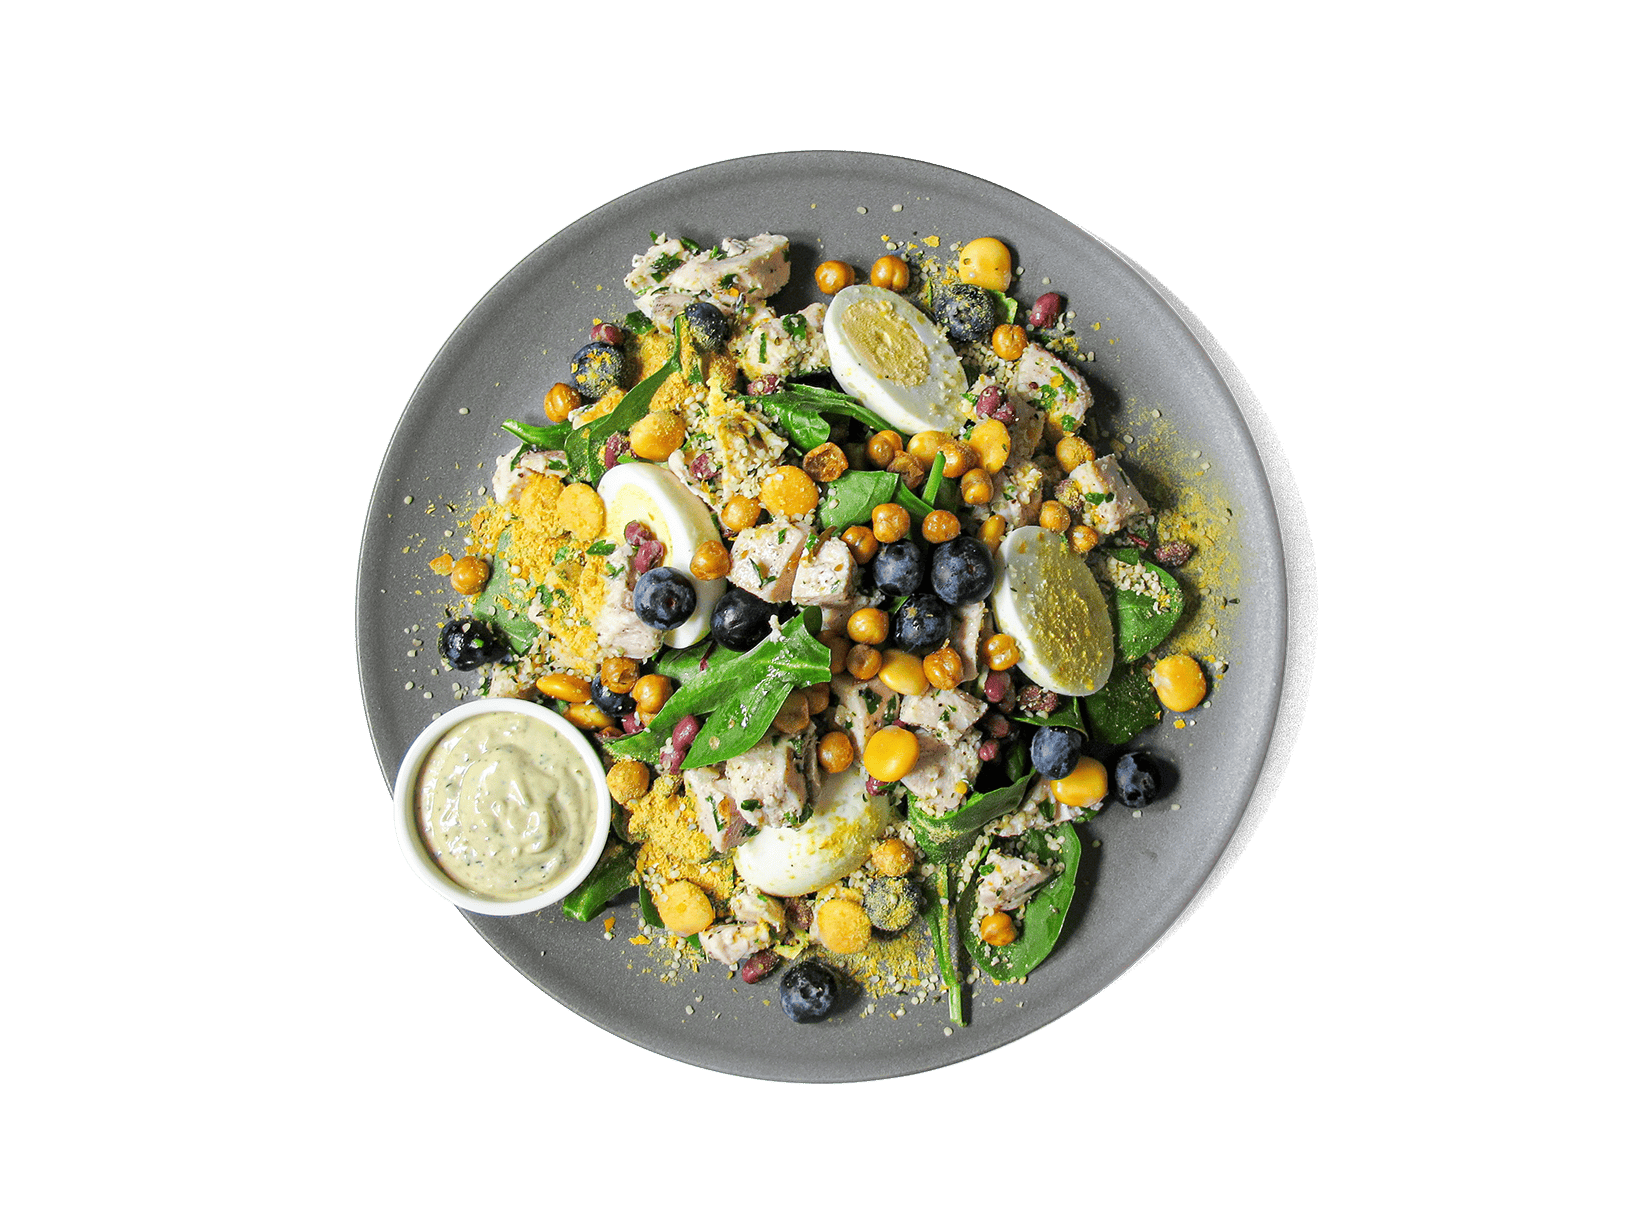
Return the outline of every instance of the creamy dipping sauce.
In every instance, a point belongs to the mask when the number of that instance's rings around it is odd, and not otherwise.
[[[422,841],[444,875],[459,886],[491,901],[516,901],[558,886],[573,873],[591,843],[597,816],[597,785],[578,749],[551,724],[524,714],[502,712],[479,715],[457,724],[434,744],[417,773],[416,814]]]

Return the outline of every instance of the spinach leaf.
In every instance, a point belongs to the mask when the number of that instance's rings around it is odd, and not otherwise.
[[[1149,596],[1115,587],[1111,591],[1114,624],[1117,646],[1124,662],[1134,662],[1161,643],[1178,623],[1185,606],[1183,593],[1177,580],[1161,567],[1143,559],[1137,548],[1120,548],[1107,551],[1111,557],[1126,564],[1140,566],[1156,577],[1164,593],[1166,605],[1160,605]]]
[[[1005,292],[987,289],[987,293],[992,301],[998,317],[1001,323],[1011,324],[1015,322],[1018,311],[1018,302],[1010,297]]]
[[[938,960],[942,981],[947,991],[950,1018],[954,1025],[964,1026],[963,997],[964,981],[960,967],[962,947],[958,938],[957,897],[952,865],[948,862],[941,862],[934,867],[933,874],[923,881],[924,899],[921,914],[929,929]]]
[[[644,923],[652,927],[663,927],[664,925],[651,895],[646,887],[640,882],[639,891],[639,901],[641,918]]]
[[[794,384],[758,399],[761,406],[776,416],[785,425],[788,416],[806,423],[822,422],[820,415],[839,415],[852,418],[876,430],[890,429],[891,425],[879,415],[865,407],[857,400],[839,392],[808,385]],[[823,437],[805,448],[811,448],[826,441]]]
[[[585,922],[602,910],[609,900],[631,884],[636,868],[636,848],[628,845],[618,845],[606,852],[585,881],[563,900],[562,911],[567,918]]]
[[[770,728],[776,715],[795,686],[795,676],[782,671],[771,670],[754,680],[745,682],[731,699],[713,711],[704,723],[682,764],[685,769],[702,767],[729,760],[744,753],[757,743]],[[829,659],[825,679],[830,679]]]
[[[670,649],[663,652],[656,659],[656,672],[678,681],[688,678],[702,671],[702,660],[706,659],[709,667],[740,656],[743,652],[715,644],[707,646],[704,641],[689,647]]]
[[[1012,944],[991,947],[978,937],[977,900],[981,876],[977,873],[965,887],[958,903],[958,919],[963,942],[975,964],[996,980],[1018,979],[1028,974],[1047,958],[1057,944],[1068,909],[1075,894],[1077,872],[1081,855],[1081,842],[1072,823],[1063,823],[1050,830],[1029,830],[1017,840],[1020,855],[1042,865],[1061,863],[1063,868],[1037,889],[1022,911],[1016,912],[1020,932]]]
[[[531,424],[518,420],[510,419],[503,422],[503,427],[522,441],[527,446],[540,449],[559,448],[563,446],[572,429],[569,423],[542,425]],[[513,461],[515,466],[519,455],[515,454]]]
[[[1009,715],[1010,720],[1028,725],[1043,727],[1060,727],[1086,731],[1079,704],[1079,697],[1064,698],[1057,710],[1045,716],[1030,714],[1017,710]]]
[[[759,405],[775,419],[782,432],[798,448],[807,451],[827,442],[830,438],[831,426],[818,411],[801,399],[787,397],[779,394],[763,397]]]
[[[1142,662],[1117,665],[1105,686],[1099,692],[1081,699],[1089,734],[1096,735],[1112,745],[1124,744],[1162,719],[1161,708],[1148,678],[1148,664]]]
[[[869,522],[873,508],[880,504],[893,502],[902,485],[897,475],[884,471],[849,470],[829,485],[819,508],[821,524],[828,527],[846,527]]]
[[[960,808],[942,817],[929,817],[908,798],[907,815],[918,846],[934,860],[955,860],[966,852],[972,844],[974,834],[985,825],[1017,809],[1030,788],[1034,775],[1029,772],[1011,785],[973,796]]]
[[[654,322],[640,311],[634,310],[627,313],[621,323],[622,327],[627,333],[638,336],[652,332],[655,328]]]
[[[1023,775],[1029,773],[1031,768],[1029,758],[1029,740],[1017,739],[1010,744],[1005,760],[1005,771],[1010,781],[1016,781]]]
[[[536,590],[523,579],[514,576],[507,564],[506,552],[510,544],[510,534],[504,532],[498,540],[494,563],[487,584],[473,602],[474,614],[491,622],[505,633],[514,653],[523,654],[533,645],[542,630],[526,616]]]
[[[565,442],[572,473],[595,485],[606,469],[602,460],[603,445],[610,436],[627,430],[648,413],[653,396],[671,375],[680,371],[683,346],[684,317],[680,314],[674,325],[674,353],[668,361],[623,396],[612,412],[568,433]]]

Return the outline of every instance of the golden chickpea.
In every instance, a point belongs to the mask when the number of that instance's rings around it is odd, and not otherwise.
[[[956,538],[960,532],[960,524],[955,514],[943,509],[936,509],[924,517],[921,529],[923,537],[927,543],[937,544],[949,541]]]
[[[995,237],[982,237],[964,245],[959,253],[958,276],[961,281],[977,285],[989,290],[1006,291],[1013,277],[1013,261],[1008,247]]]
[[[631,450],[635,456],[645,460],[663,462],[683,444],[686,427],[681,416],[670,410],[653,410],[631,426],[629,436]]]
[[[1105,797],[1108,785],[1106,769],[1100,761],[1085,756],[1080,758],[1072,773],[1063,778],[1049,782],[1051,793],[1058,801],[1071,807],[1084,808],[1092,806]]]
[[[830,732],[819,740],[817,752],[818,761],[822,768],[831,773],[842,772],[851,766],[854,760],[853,746],[848,736],[841,732]]]
[[[854,284],[856,280],[856,273],[852,266],[844,262],[833,260],[820,264],[815,271],[815,282],[823,294],[833,295]]]
[[[613,800],[628,807],[649,790],[650,778],[649,768],[643,763],[635,760],[621,760],[607,772],[607,785]]]
[[[814,481],[801,468],[788,465],[777,468],[764,479],[760,489],[761,503],[775,514],[793,520],[800,519],[813,511],[819,501],[819,491]]]
[[[1186,654],[1173,654],[1158,660],[1150,673],[1151,683],[1163,705],[1173,712],[1180,713],[1192,710],[1203,701],[1207,690],[1205,677],[1197,661]]]
[[[550,423],[561,423],[568,419],[573,412],[581,406],[582,400],[579,394],[570,384],[560,382],[552,386],[544,397],[544,415]]]
[[[783,734],[794,735],[806,729],[811,722],[806,691],[794,691],[788,695],[773,720],[773,727]]]
[[[821,636],[817,639],[828,648],[830,655],[830,669],[833,675],[837,675],[844,670],[846,657],[851,647],[849,640],[840,633],[828,633]]]
[[[1056,443],[1054,450],[1056,459],[1068,474],[1079,466],[1093,460],[1093,450],[1087,441],[1075,436],[1065,436]]]
[[[812,718],[820,715],[831,705],[831,689],[830,682],[823,682],[811,686],[804,691],[809,713]]]
[[[983,942],[994,947],[1012,944],[1018,937],[1017,927],[1010,915],[1001,911],[995,911],[984,918],[980,926],[980,935]]]
[[[1001,324],[994,329],[991,338],[991,349],[1002,359],[1008,361],[1018,360],[1023,354],[1027,341],[1027,336],[1023,327],[1013,324]]]
[[[476,595],[482,591],[489,578],[490,568],[489,563],[480,558],[468,555],[456,561],[450,573],[450,581],[453,589],[458,593],[465,595]]]
[[[686,936],[697,934],[712,924],[715,914],[710,900],[700,887],[688,881],[672,881],[654,893],[654,905],[664,925],[677,935]]]
[[[736,495],[727,500],[721,512],[721,521],[726,530],[734,532],[750,528],[757,523],[762,511],[762,506],[757,500],[743,495]]]
[[[588,682],[575,676],[564,673],[554,673],[538,678],[535,683],[536,689],[544,695],[571,703],[586,702],[590,700],[590,686]]]
[[[802,469],[817,483],[834,481],[849,469],[848,459],[839,444],[828,442],[808,451],[803,458]]]
[[[978,537],[986,546],[994,551],[998,548],[1007,531],[1006,521],[999,515],[992,515],[985,520],[980,527]]]
[[[731,567],[731,559],[729,551],[721,541],[714,539],[703,542],[696,550],[691,558],[690,569],[692,576],[701,580],[714,580],[726,577]]]
[[[1063,504],[1055,500],[1047,500],[1042,503],[1039,513],[1038,522],[1041,527],[1053,533],[1063,534],[1069,529],[1071,522],[1069,512]]]
[[[637,708],[640,712],[653,714],[659,712],[670,698],[674,690],[673,681],[666,676],[658,674],[649,674],[641,677],[633,687],[631,694]]]
[[[886,727],[874,733],[867,742],[862,759],[864,767],[871,776],[883,782],[898,782],[915,768],[919,755],[918,738],[908,729],[900,727]]]
[[[900,504],[886,503],[875,506],[872,512],[872,533],[880,544],[892,543],[901,540],[910,530],[910,512]]]
[[[996,634],[986,640],[982,648],[982,658],[990,671],[1002,671],[1013,667],[1019,662],[1021,654],[1015,639],[1007,634]]]
[[[883,654],[874,647],[863,644],[856,644],[849,650],[845,660],[845,668],[852,677],[863,682],[876,677],[880,670],[883,662]]]
[[[879,543],[869,526],[859,525],[846,528],[841,536],[843,541],[847,545],[856,564],[863,566],[871,561],[878,551]]]
[[[903,451],[897,453],[884,468],[887,472],[896,474],[909,488],[920,488],[928,476],[928,469],[908,452]]]
[[[979,458],[980,464],[988,473],[995,474],[1002,470],[1009,460],[1012,442],[1007,428],[1000,420],[986,419],[979,423],[971,433],[967,442],[975,451]]]
[[[601,664],[600,675],[604,687],[613,693],[622,694],[630,693],[638,680],[640,664],[636,660],[626,657],[615,656],[607,659]]]
[[[928,691],[928,680],[923,668],[922,659],[910,653],[896,649],[890,649],[884,655],[878,675],[891,690],[902,695],[922,695]]]
[[[866,446],[867,455],[873,464],[880,468],[885,468],[897,453],[903,451],[903,441],[899,433],[885,429],[877,432],[868,439]]]
[[[823,946],[834,953],[851,954],[861,952],[871,940],[871,925],[865,910],[860,904],[843,897],[835,897],[821,903],[815,912],[815,934]]]
[[[1080,554],[1085,554],[1099,544],[1099,533],[1091,526],[1083,524],[1077,524],[1071,528],[1068,540],[1072,550]]]
[[[932,430],[926,430],[914,434],[907,443],[906,451],[926,468],[932,467],[934,457],[939,452],[942,440],[951,438],[948,433]]]
[[[870,272],[870,285],[899,292],[908,289],[910,278],[910,270],[906,262],[898,256],[886,255],[879,258],[873,265]]]
[[[878,844],[872,851],[871,860],[874,869],[882,875],[898,877],[907,875],[912,869],[915,863],[915,853],[909,844],[898,838],[889,838]]]
[[[932,652],[923,659],[924,672],[928,681],[934,688],[947,690],[954,689],[962,682],[963,666],[961,658],[955,649],[948,646]]]
[[[966,504],[977,505],[989,503],[993,499],[994,487],[991,476],[984,469],[976,469],[970,471],[963,476],[959,486],[962,499]]]
[[[846,629],[851,639],[857,643],[868,645],[880,645],[888,638],[889,620],[887,613],[880,609],[868,607],[856,610],[848,618]]]
[[[615,725],[614,720],[590,701],[570,704],[563,715],[574,725],[581,729],[594,731],[609,729]]]
[[[943,477],[959,479],[981,465],[977,450],[966,442],[949,438],[940,444],[940,451],[945,460],[942,471]]]

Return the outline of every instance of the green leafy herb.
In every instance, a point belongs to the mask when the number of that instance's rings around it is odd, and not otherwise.
[[[759,364],[767,363],[768,338],[768,334],[761,332],[759,336]]]
[[[739,806],[743,811],[757,811],[762,809],[763,805],[762,801],[756,798],[751,798],[740,801]]]
[[[651,268],[652,279],[657,282],[661,282],[665,277],[678,268],[684,263],[684,259],[676,254],[668,253],[660,256],[652,263]]]
[[[622,320],[622,327],[627,333],[638,336],[652,332],[655,328],[654,322],[639,311],[634,310],[627,313]]]
[[[907,816],[919,847],[934,859],[947,860],[961,856],[971,845],[975,833],[987,824],[1017,809],[1028,792],[1034,776],[1028,772],[1012,785],[970,797],[965,805],[942,817],[930,817],[908,799]]]
[[[1081,700],[1087,723],[1087,731],[1113,745],[1126,743],[1162,719],[1161,706],[1149,681],[1147,663],[1120,664],[1114,669],[1109,682],[1098,692]]]
[[[533,645],[541,629],[525,615],[530,606],[534,591],[522,578],[514,576],[506,560],[506,553],[510,546],[510,534],[504,533],[498,540],[494,565],[484,588],[474,601],[473,608],[475,614],[500,628],[506,636],[514,653],[524,653]]]
[[[1124,662],[1134,662],[1162,643],[1176,626],[1184,611],[1184,596],[1178,581],[1158,565],[1143,559],[1137,548],[1117,548],[1107,552],[1111,557],[1125,564],[1141,567],[1155,577],[1165,596],[1165,603],[1159,603],[1148,595],[1114,586],[1111,593],[1117,647]]]
[[[782,327],[788,335],[800,341],[806,341],[808,336],[808,323],[801,315],[793,314],[781,318]]]
[[[1013,324],[1018,312],[1018,302],[1003,292],[987,289],[987,293],[993,302],[996,313],[1002,323]]]
[[[678,241],[684,249],[692,253],[696,253],[701,250],[699,245],[687,237],[683,236],[679,236]]]
[[[594,556],[609,556],[616,550],[616,545],[613,541],[605,540],[599,540],[590,545],[587,549],[587,554]]]
[[[957,913],[963,942],[975,964],[996,980],[1018,979],[1028,974],[1050,955],[1057,943],[1076,888],[1076,877],[1081,855],[1081,842],[1072,823],[1064,823],[1051,830],[1029,830],[1017,841],[1020,855],[1041,865],[1062,864],[1061,870],[1038,888],[1022,911],[1016,912],[1020,931],[1014,943],[994,947],[980,940],[977,933],[977,901],[980,875],[973,877],[960,896]]]
[[[717,285],[721,289],[727,289],[732,288],[735,284],[735,275],[732,273],[725,273],[719,280]]]

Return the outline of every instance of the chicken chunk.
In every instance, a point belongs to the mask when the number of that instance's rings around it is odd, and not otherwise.
[[[949,745],[926,734],[918,733],[919,755],[917,766],[900,780],[914,798],[919,809],[928,816],[939,817],[954,811],[963,804],[978,773],[980,764],[978,749],[981,742],[980,731],[971,729]]]
[[[801,556],[791,587],[791,601],[800,606],[815,606],[825,608],[848,608],[853,600],[855,588],[855,563],[848,547],[841,539],[830,539]]]
[[[749,317],[733,342],[733,351],[744,374],[750,379],[768,376],[786,377],[824,371],[830,368],[830,356],[823,329],[826,304],[815,303],[794,314],[779,316],[767,308],[760,308]]]
[[[994,498],[987,507],[989,513],[1002,517],[1008,530],[1035,522],[1043,501],[1043,472],[1030,459],[1010,463],[997,476]]]
[[[982,874],[978,883],[976,899],[978,910],[988,914],[994,911],[1012,911],[1024,905],[1037,887],[1050,878],[1052,870],[1025,859],[993,852],[986,858],[992,870]]]
[[[753,953],[769,947],[773,940],[772,931],[768,924],[740,922],[709,927],[699,934],[703,952],[709,957],[732,967]]]
[[[990,624],[986,603],[982,601],[958,605],[952,610],[953,620],[950,637],[950,645],[957,652],[963,668],[961,683],[977,678],[979,671],[979,647]]]
[[[1086,380],[1072,364],[1035,343],[1030,343],[1015,366],[1012,390],[1045,413],[1046,434],[1051,443],[1065,436],[1078,434],[1093,403],[1092,393]]]
[[[790,601],[801,555],[809,533],[808,528],[783,521],[777,521],[740,531],[733,544],[731,568],[728,577],[730,583],[769,602],[779,603]]]
[[[985,712],[986,703],[965,692],[954,690],[932,690],[921,695],[904,697],[900,706],[898,718],[909,725],[933,736],[943,744],[952,744],[976,724]]]
[[[1102,536],[1116,533],[1132,520],[1149,512],[1150,507],[1144,498],[1128,480],[1115,455],[1107,455],[1077,466],[1070,474],[1069,482],[1075,486],[1078,498],[1075,502],[1067,502],[1071,511],[1096,529]]]
[[[749,305],[760,305],[785,285],[790,275],[787,237],[765,233],[743,240],[726,238],[710,249],[692,251],[680,240],[660,235],[646,252],[635,256],[624,284],[634,295],[636,308],[661,328],[669,328],[674,318],[692,302],[709,301],[731,316]]]
[[[763,826],[797,824],[808,797],[807,784],[802,772],[798,741],[769,734],[748,750],[724,765],[724,777],[731,800],[757,824]]]
[[[628,657],[640,661],[653,657],[660,650],[665,633],[643,623],[635,613],[633,605],[631,564],[634,549],[623,541],[608,558],[609,571],[620,570],[618,575],[609,577],[605,583],[603,603],[593,620],[593,629],[597,639],[597,656],[599,660],[614,656]]]
[[[775,935],[783,932],[786,926],[785,909],[781,899],[768,895],[749,884],[742,884],[731,897],[728,904],[731,913],[738,922],[749,924],[765,923]]]
[[[506,503],[516,499],[533,476],[544,474],[567,475],[569,468],[567,454],[561,450],[530,450],[518,457],[517,464],[513,463],[514,451],[499,456],[492,476],[491,487],[497,502]]]
[[[694,803],[697,827],[710,839],[714,851],[721,853],[730,850],[753,835],[757,831],[747,820],[732,796],[732,787],[721,772],[721,767],[686,769],[683,774],[684,781]]]
[[[863,682],[844,674],[833,677],[832,692],[837,701],[832,713],[833,726],[850,736],[857,759],[863,757],[865,745],[871,735],[896,718],[900,697],[877,679]]]

